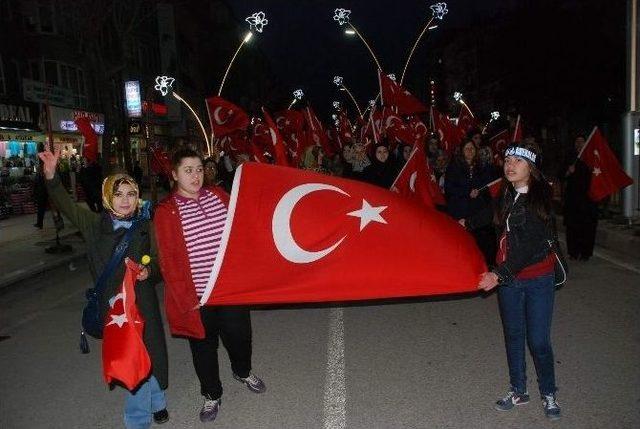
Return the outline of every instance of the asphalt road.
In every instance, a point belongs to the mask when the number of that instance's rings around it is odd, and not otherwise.
[[[225,391],[219,416],[214,424],[204,425],[197,420],[201,399],[186,340],[174,338],[168,340],[170,363],[169,411],[172,419],[164,428],[327,428],[640,428],[640,273],[595,257],[587,263],[574,263],[569,284],[557,293],[553,332],[559,400],[564,414],[559,422],[546,422],[539,399],[532,361],[527,361],[532,403],[502,414],[493,410],[493,403],[508,387],[506,359],[495,295],[361,304],[338,307],[308,307],[263,309],[252,312],[254,336],[253,371],[265,380],[269,391],[257,396],[232,379],[226,353],[221,351],[221,372]],[[83,300],[83,289],[90,279],[84,264],[77,263],[77,271],[61,268],[27,281],[0,295],[0,336],[10,336],[0,340],[0,428],[122,428],[123,390],[110,391],[102,380],[99,343],[91,342],[92,354],[82,355],[78,352],[79,321]]]

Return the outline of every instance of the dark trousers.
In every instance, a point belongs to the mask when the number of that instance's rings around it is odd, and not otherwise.
[[[570,257],[577,259],[579,258],[586,259],[590,258],[593,254],[593,252],[597,227],[597,220],[593,221],[575,222],[567,222],[566,229],[567,250]]]
[[[495,266],[496,255],[497,251],[496,236],[494,228],[491,226],[473,230],[471,232],[477,244],[485,259],[487,266],[491,267]]]
[[[526,280],[515,279],[510,283],[500,286],[498,290],[499,303],[503,326],[511,386],[513,390],[519,393],[527,392],[525,349],[525,340],[528,345],[532,355],[538,379],[539,390],[542,395],[554,393],[556,391],[553,353],[550,336],[555,289],[553,273]]]
[[[212,399],[217,399],[222,396],[223,390],[219,375],[218,352],[219,337],[228,352],[233,373],[243,378],[247,377],[251,370],[252,338],[250,312],[246,309],[201,307],[200,312],[205,331],[205,339],[189,339],[194,366],[201,385],[201,394]]]
[[[41,228],[43,227],[43,222],[47,206],[47,202],[41,203],[37,202],[37,218],[36,225]]]

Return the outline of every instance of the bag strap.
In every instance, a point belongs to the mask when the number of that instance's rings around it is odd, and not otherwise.
[[[108,278],[122,259],[128,247],[134,231],[139,223],[134,221],[130,228],[126,232],[116,247],[112,257],[106,265],[96,283],[95,287],[95,291],[98,296],[100,296],[105,283]]]

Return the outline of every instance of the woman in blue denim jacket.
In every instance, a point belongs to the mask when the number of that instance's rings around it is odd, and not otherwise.
[[[540,153],[536,144],[523,144],[508,147],[505,152],[503,190],[494,210],[487,210],[469,219],[459,221],[467,228],[472,230],[492,221],[497,226],[499,239],[496,266],[493,270],[482,275],[478,288],[487,291],[499,285],[498,294],[500,311],[503,325],[510,380],[510,387],[506,395],[495,403],[495,410],[506,411],[530,402],[526,384],[525,339],[528,345],[534,360],[545,415],[552,420],[560,418],[561,411],[556,398],[556,390],[553,353],[550,336],[555,289],[554,278],[555,255],[551,252],[547,241],[552,235],[553,215],[551,205],[551,189],[538,169]]]

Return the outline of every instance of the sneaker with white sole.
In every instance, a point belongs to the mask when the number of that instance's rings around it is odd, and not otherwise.
[[[560,419],[561,415],[561,410],[554,393],[549,395],[543,395],[542,400],[543,398],[543,402],[544,412],[546,417],[551,420],[555,420]]]
[[[253,374],[249,374],[249,376],[245,378],[240,377],[234,373],[233,378],[240,382],[245,384],[249,390],[255,393],[262,393],[266,391],[266,386],[264,382],[260,378]]]
[[[221,398],[216,399],[212,399],[208,396],[205,396],[203,405],[200,411],[199,416],[201,422],[211,422],[215,420],[219,411],[221,403]]]
[[[510,389],[505,396],[497,401],[494,408],[499,411],[508,411],[512,409],[517,405],[523,405],[529,402],[530,398],[528,392],[522,393],[518,393]]]

